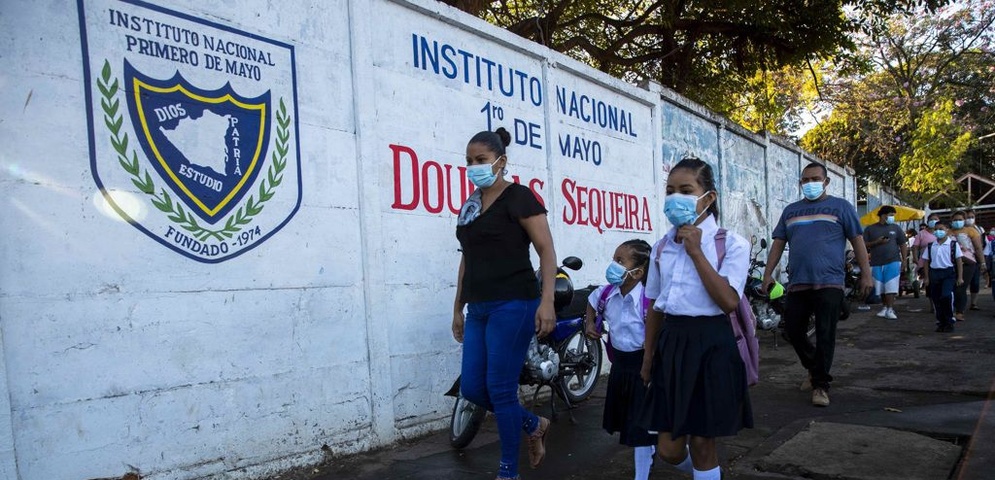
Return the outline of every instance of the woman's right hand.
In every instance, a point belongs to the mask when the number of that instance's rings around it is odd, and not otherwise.
[[[464,337],[464,330],[465,318],[463,313],[460,309],[460,311],[454,311],[453,319],[452,324],[452,331],[454,339],[459,343],[463,343]]]

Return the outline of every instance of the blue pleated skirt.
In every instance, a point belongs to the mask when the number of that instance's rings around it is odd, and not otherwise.
[[[725,315],[697,317],[667,315],[660,332],[653,362],[652,379],[640,410],[639,425],[647,430],[670,433],[672,438],[687,435],[711,438],[734,435],[743,428],[753,428],[752,410],[749,398],[745,367],[737,349],[729,318]]]

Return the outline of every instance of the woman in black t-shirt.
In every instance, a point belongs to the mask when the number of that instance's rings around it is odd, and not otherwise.
[[[529,256],[529,243],[533,244],[539,256],[543,284],[552,285],[555,277],[556,258],[544,208],[528,188],[508,181],[504,177],[507,160],[505,149],[510,143],[510,135],[503,127],[494,132],[484,131],[472,137],[466,149],[467,176],[478,188],[467,200],[461,209],[456,233],[463,252],[459,270],[452,328],[454,338],[463,344],[461,392],[466,399],[493,412],[497,420],[501,447],[501,459],[497,479],[517,479],[519,447],[523,430],[528,436],[530,464],[536,468],[545,454],[544,440],[549,426],[548,419],[534,415],[523,407],[518,400],[518,379],[533,333],[545,337],[555,326],[552,288],[541,293]]]

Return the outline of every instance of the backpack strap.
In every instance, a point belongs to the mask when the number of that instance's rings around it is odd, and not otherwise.
[[[715,236],[716,249],[718,260],[716,270],[719,270],[721,267],[726,254],[726,244],[727,230],[720,228]]]
[[[934,242],[930,242],[927,246],[927,259],[930,264],[932,259],[931,256],[932,248],[934,244]]]
[[[662,252],[665,246],[668,242],[667,234],[665,234],[664,237],[659,240],[653,247],[654,250],[656,250],[656,254],[654,258],[654,262],[659,263]]]
[[[609,284],[602,291],[596,309],[595,330],[599,333],[603,332],[604,324],[604,314],[608,299],[616,287]]]

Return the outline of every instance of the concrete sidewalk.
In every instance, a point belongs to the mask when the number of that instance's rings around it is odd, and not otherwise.
[[[878,309],[857,313],[839,325],[830,408],[811,407],[810,393],[798,390],[805,374],[789,344],[765,332],[762,337],[761,382],[750,390],[756,427],[720,441],[720,459],[726,479],[939,479],[978,480],[995,478],[995,406],[992,401],[995,371],[995,306],[989,290],[982,290],[981,311],[971,311],[953,334],[936,334],[926,299],[901,298],[896,306],[900,320],[885,320],[874,316]],[[323,465],[278,476],[272,480],[392,479],[494,479],[499,452],[494,422],[490,417],[470,447],[461,451],[450,449],[445,431],[385,450],[330,460]],[[623,447],[600,429],[604,380],[593,397],[574,411],[577,423],[572,425],[565,414],[552,427],[547,442],[547,459],[538,470],[529,470],[523,447],[523,479],[629,479],[633,475],[631,450]],[[651,479],[691,478],[664,466],[656,466]]]

